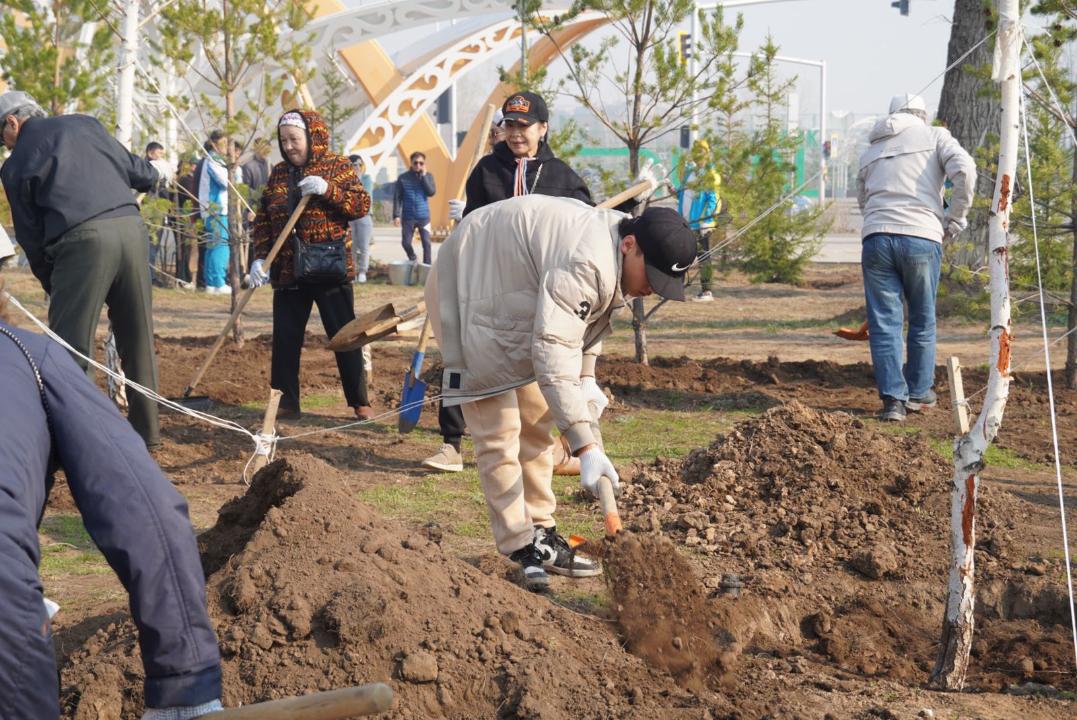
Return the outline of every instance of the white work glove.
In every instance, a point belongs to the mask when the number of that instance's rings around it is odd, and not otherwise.
[[[264,270],[264,261],[261,259],[253,261],[251,269],[247,276],[248,286],[252,288],[257,288],[267,283],[269,279],[268,275]]]
[[[297,186],[303,196],[312,195],[324,195],[328,188],[328,184],[326,180],[319,176],[312,175],[305,177],[299,181]]]
[[[966,222],[953,218],[946,221],[944,233],[944,241],[950,240],[962,232],[968,224]]]
[[[634,186],[644,182],[648,182],[648,187],[633,198],[641,203],[651,197],[657,188],[659,183],[658,178],[662,169],[661,165],[655,165],[652,160],[649,158],[645,160],[632,184]]]
[[[604,476],[609,478],[615,493],[619,491],[620,486],[618,473],[610,460],[602,450],[596,446],[584,452],[580,457],[580,468],[581,486],[597,498],[598,494],[598,483],[600,478]]]
[[[462,220],[464,211],[466,204],[465,200],[455,199],[451,199],[448,201],[449,209],[449,218],[452,220]]]
[[[584,401],[589,406],[594,405],[593,415],[593,419],[597,421],[601,416],[604,410],[608,406],[609,401],[606,395],[598,385],[594,377],[587,376],[581,377],[580,386]]]
[[[224,710],[222,703],[219,699],[195,706],[174,707],[166,708],[146,708],[141,720],[193,720],[209,713]]]

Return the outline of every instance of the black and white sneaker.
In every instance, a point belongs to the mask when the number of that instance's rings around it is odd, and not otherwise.
[[[549,577],[543,567],[542,557],[533,542],[510,554],[509,558],[521,566],[525,589],[534,592],[543,592],[549,587]]]
[[[577,578],[590,577],[600,575],[602,571],[599,563],[592,559],[578,554],[558,532],[555,527],[547,528],[536,526],[534,545],[541,558],[543,566],[551,572],[561,575]]]

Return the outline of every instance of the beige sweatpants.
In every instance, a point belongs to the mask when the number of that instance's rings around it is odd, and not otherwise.
[[[532,542],[534,526],[552,527],[556,501],[552,486],[553,458],[553,417],[536,382],[515,390],[462,405],[464,417],[472,437],[481,486],[484,493],[497,550],[506,556]]]

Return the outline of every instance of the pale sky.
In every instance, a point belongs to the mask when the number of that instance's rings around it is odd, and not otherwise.
[[[917,92],[944,70],[954,3],[950,0],[910,0],[910,16],[901,16],[897,9],[890,7],[890,0],[801,0],[725,10],[730,21],[739,11],[746,22],[740,40],[741,49],[750,51],[759,46],[770,31],[784,55],[828,62],[828,108],[859,113],[885,113],[891,96],[903,92]],[[818,71],[804,67],[796,69],[800,77],[812,86],[802,88],[801,109],[815,111]],[[941,77],[922,94],[933,113],[943,82]]]

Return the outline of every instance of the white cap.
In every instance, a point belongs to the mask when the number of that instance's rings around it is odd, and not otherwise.
[[[498,108],[495,112],[492,120],[492,124],[496,126],[500,126],[504,118],[504,114],[502,109]]]
[[[907,93],[892,96],[888,112],[892,114],[902,110],[909,110],[920,111],[926,113],[927,111],[925,102],[921,96]]]
[[[0,94],[0,118],[8,115],[22,107],[31,106],[37,107],[39,105],[32,96],[25,92],[13,90],[9,90]]]

